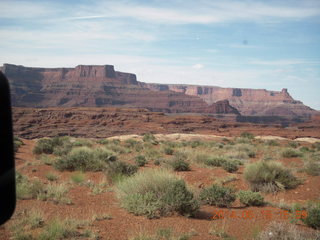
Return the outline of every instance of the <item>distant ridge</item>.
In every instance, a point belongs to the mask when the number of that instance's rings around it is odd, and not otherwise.
[[[280,116],[309,118],[318,112],[298,101],[293,99],[285,88],[280,91],[270,91],[262,89],[220,88],[222,87],[175,84],[157,84],[138,82],[135,74],[115,71],[113,65],[79,65],[74,68],[43,68],[27,67],[10,64],[4,64],[0,69],[8,78],[11,85],[13,106],[22,107],[109,107],[144,108],[153,111],[172,113],[195,113],[228,114],[255,116]]]

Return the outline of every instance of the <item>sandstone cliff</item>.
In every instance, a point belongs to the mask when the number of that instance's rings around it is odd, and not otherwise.
[[[210,86],[183,85],[167,84],[145,84],[144,86],[155,91],[166,91],[170,90],[176,92],[183,93],[192,96],[197,96],[203,99],[206,103],[211,104],[225,99],[229,101],[230,105],[238,109],[241,115],[273,116],[289,116],[294,117],[301,116],[309,118],[312,115],[318,112],[305,105],[301,102],[293,99],[285,88],[280,91],[270,91],[263,89],[252,89],[230,88],[225,88]]]
[[[185,112],[202,113],[239,114],[237,110],[229,105],[228,101],[224,100],[209,104],[197,96],[188,95],[184,93],[168,90],[155,93],[155,92],[144,86],[144,83],[138,82],[134,74],[119,72],[115,71],[113,66],[109,65],[100,66],[92,65],[80,65],[74,68],[33,68],[13,65],[11,64],[5,64],[0,69],[8,78],[11,86],[13,106],[23,107],[101,107],[112,106],[138,108],[145,108],[154,111],[173,113]]]

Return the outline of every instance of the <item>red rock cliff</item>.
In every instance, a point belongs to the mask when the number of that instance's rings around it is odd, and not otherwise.
[[[252,89],[230,88],[225,88],[209,86],[184,85],[166,84],[145,84],[145,86],[155,91],[165,91],[169,90],[181,93],[184,93],[191,96],[197,96],[203,99],[206,103],[211,104],[223,100],[228,100],[231,106],[235,107],[243,115],[266,115],[273,116],[271,115],[284,116],[302,116],[309,117],[317,112],[316,111],[302,104],[302,102],[294,100],[290,95],[286,89],[282,89],[282,91],[270,91],[263,89]]]
[[[0,68],[8,78],[11,86],[13,106],[24,107],[97,107],[116,106],[121,107],[146,108],[155,111],[170,112],[174,113],[181,112],[212,113],[227,113],[238,114],[238,110],[229,105],[228,101],[218,101],[217,103],[209,104],[197,96],[193,96],[182,93],[169,90],[157,92],[151,90],[145,87],[144,84],[137,81],[135,74],[119,72],[115,71],[113,66],[109,65],[98,66],[94,65],[80,65],[74,68],[33,68],[6,64]]]

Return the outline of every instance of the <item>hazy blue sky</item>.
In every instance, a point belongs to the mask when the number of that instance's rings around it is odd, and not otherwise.
[[[80,64],[110,64],[115,66],[116,70],[137,73],[138,80],[147,82],[200,84],[226,87],[261,88],[276,90],[287,88],[293,97],[320,111],[320,0],[270,0],[266,1],[180,0],[139,0],[95,1],[91,0],[63,1],[4,1],[0,0],[0,64],[9,63],[35,67],[73,67]]]

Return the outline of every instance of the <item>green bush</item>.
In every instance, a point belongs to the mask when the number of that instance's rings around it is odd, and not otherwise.
[[[178,158],[174,158],[174,159],[167,162],[172,168],[175,171],[190,171],[190,167],[189,163],[184,160]]]
[[[117,195],[123,207],[128,210],[128,211],[137,215],[144,215],[151,218],[169,215],[175,212],[189,216],[194,214],[199,209],[199,205],[192,193],[187,188],[184,181],[178,178],[169,172],[164,170],[152,169],[140,172],[131,177],[125,179],[117,183]]]
[[[292,148],[296,148],[300,146],[300,144],[296,142],[292,141],[290,142],[288,142],[288,146]]]
[[[153,143],[151,144],[157,145],[158,143],[155,137],[152,133],[145,133],[143,136],[143,141],[146,142]]]
[[[93,142],[87,139],[76,139],[76,141],[72,143],[72,146],[77,147],[85,146],[90,147],[93,145]]]
[[[147,161],[145,157],[146,156],[140,155],[139,155],[135,157],[135,162],[137,165],[138,166],[142,167],[140,166],[145,166],[146,163],[147,165]]]
[[[298,157],[302,157],[303,153],[298,150],[290,148],[288,148],[282,151],[282,157],[289,158]]]
[[[122,179],[124,177],[130,176],[137,172],[138,168],[137,166],[129,164],[125,162],[119,161],[115,161],[117,162],[111,162],[107,164],[107,167],[105,173],[109,180],[115,182]]]
[[[224,157],[209,157],[211,158],[207,158],[204,162],[204,164],[210,166],[220,167],[228,160]]]
[[[102,148],[98,148],[94,149],[94,155],[95,159],[105,162],[110,162],[115,161],[117,160],[117,156],[116,156],[115,152],[112,151],[108,149]]]
[[[131,148],[135,148],[139,143],[139,142],[133,139],[129,139],[125,140],[125,147]]]
[[[53,166],[59,170],[67,170],[72,171],[76,170],[81,171],[99,171],[105,169],[107,162],[115,161],[116,157],[114,153],[105,149],[91,149],[87,147],[80,147],[72,149],[66,156],[59,157]]]
[[[205,188],[201,191],[199,196],[201,200],[210,205],[220,207],[230,207],[232,204],[236,199],[235,189],[214,184],[211,187],[207,188]]]
[[[85,179],[85,174],[81,172],[76,172],[70,176],[71,181],[74,183],[78,184],[82,183]]]
[[[272,161],[260,161],[247,165],[244,171],[244,177],[246,181],[248,181],[253,191],[273,192],[281,190],[294,188],[301,183],[291,172],[288,168],[284,167],[281,163]]]
[[[174,151],[174,149],[172,147],[168,146],[164,146],[163,148],[163,152],[168,155],[173,155]]]
[[[37,198],[39,194],[41,194],[45,191],[45,187],[41,182],[37,180],[31,181],[25,176],[18,172],[16,172],[16,194],[18,199],[35,199]]]
[[[239,169],[238,165],[239,167],[239,163],[238,162],[233,160],[228,160],[230,161],[226,161],[222,163],[222,165],[223,169],[230,173],[233,172],[237,171]]]
[[[266,145],[271,146],[279,146],[280,144],[275,140],[268,140],[266,143]]]
[[[320,229],[320,202],[312,204],[310,202],[309,205],[307,207],[307,212],[308,214],[306,218],[304,220],[302,217],[302,221],[307,225],[315,229]]]
[[[52,154],[54,149],[54,144],[52,139],[48,138],[46,138],[38,140],[33,150],[33,153],[36,154],[41,154],[43,153],[48,154]]]
[[[307,174],[314,176],[319,176],[320,174],[320,162],[318,161],[308,160],[304,162],[304,169]]]
[[[241,203],[247,206],[260,206],[264,205],[264,198],[259,192],[245,191],[239,191],[237,194],[238,197]]]
[[[15,136],[14,137],[14,152],[17,152],[19,148],[23,145],[24,145],[23,141],[19,138]]]
[[[254,139],[255,136],[253,136],[255,135],[249,132],[242,132],[240,135],[241,138]]]

